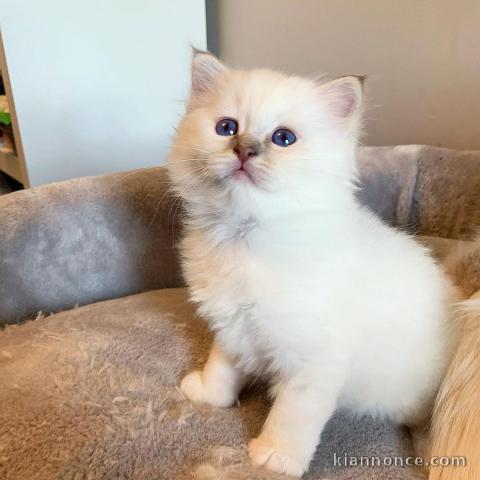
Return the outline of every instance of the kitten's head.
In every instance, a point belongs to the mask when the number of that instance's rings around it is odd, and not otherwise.
[[[292,209],[324,203],[336,195],[351,195],[351,182],[355,176],[355,149],[359,130],[362,90],[362,77],[347,76],[322,84],[315,81],[267,70],[242,71],[228,68],[212,55],[205,52],[195,52],[193,59],[191,96],[186,114],[178,128],[168,165],[170,175],[176,190],[187,202],[191,209],[198,211],[219,209],[236,210],[255,215],[268,215],[280,210]]]

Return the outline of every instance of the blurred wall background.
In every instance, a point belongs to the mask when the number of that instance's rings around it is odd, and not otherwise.
[[[184,111],[184,102],[190,87],[191,45],[206,48],[205,2],[201,0],[84,0],[80,2],[60,0],[0,0],[0,27],[30,182],[33,186],[58,180],[152,166],[163,163],[168,153],[174,128]]]
[[[240,67],[270,67],[300,74],[327,73],[330,78],[350,73],[367,74],[367,102],[365,143],[381,145],[419,143],[463,149],[480,149],[480,0],[474,0],[266,0],[207,0],[208,46],[227,63]]]

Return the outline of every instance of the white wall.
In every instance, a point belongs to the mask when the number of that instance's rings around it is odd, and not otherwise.
[[[423,143],[456,148],[480,149],[480,0],[206,0],[209,11],[209,44],[226,62],[243,67],[266,66],[301,74],[325,72],[333,77],[351,73],[368,74],[367,88],[369,109],[367,113],[367,144],[386,144]]]
[[[205,9],[203,0],[85,0],[79,1],[57,0],[0,0],[0,24],[31,185],[74,177],[133,169],[163,163],[174,127],[181,114],[189,83],[191,44],[202,48],[206,45]]]

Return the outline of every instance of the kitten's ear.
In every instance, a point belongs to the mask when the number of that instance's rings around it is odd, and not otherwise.
[[[192,97],[197,97],[209,91],[215,84],[219,74],[227,70],[227,67],[216,57],[208,52],[201,51],[194,48],[193,50],[192,67],[192,80],[191,93]]]
[[[354,76],[352,75],[338,78],[319,87],[322,103],[326,106],[328,111],[336,118],[340,120],[343,125],[356,125],[360,119],[363,93],[363,84],[365,80],[366,76]]]

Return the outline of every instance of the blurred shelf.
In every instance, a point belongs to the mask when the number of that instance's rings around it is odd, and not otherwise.
[[[29,184],[27,168],[26,166],[20,132],[16,114],[14,100],[11,87],[10,82],[1,33],[0,30],[0,94],[5,95],[11,119],[11,125],[0,125],[0,142],[3,146],[0,145],[0,170],[21,184],[24,188],[28,188]]]
[[[11,124],[9,125],[7,125],[0,123],[0,135],[2,132],[8,135],[12,138],[13,138],[13,128]]]
[[[23,176],[21,166],[17,156],[11,151],[0,149],[0,169],[13,178],[19,182],[23,184]]]

